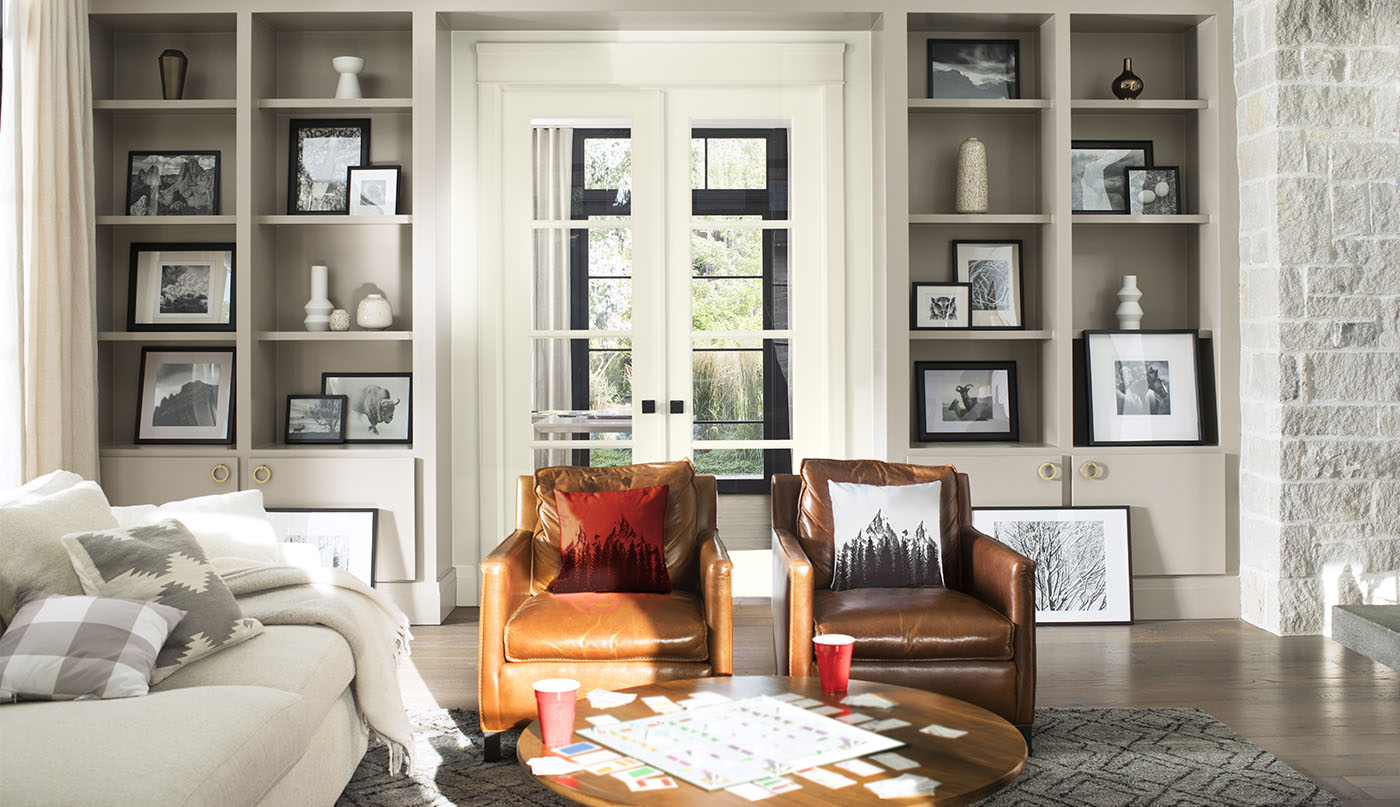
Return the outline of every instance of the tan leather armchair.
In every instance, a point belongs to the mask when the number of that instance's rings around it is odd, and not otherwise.
[[[867,460],[805,460],[800,475],[775,475],[772,484],[773,541],[773,622],[779,675],[814,676],[813,633],[845,633],[855,636],[851,677],[919,688],[955,697],[986,708],[1017,726],[1030,744],[1035,694],[1034,562],[971,527],[969,478],[951,466],[900,465]],[[874,588],[831,591],[834,551],[828,480],[877,486],[941,481],[940,517],[946,588]]]
[[[595,688],[614,689],[667,680],[732,674],[732,565],[716,529],[716,484],[713,476],[696,476],[689,461],[609,468],[564,467],[544,469],[518,480],[516,529],[482,563],[478,687],[481,724],[487,736],[487,758],[499,758],[499,732],[525,726],[537,716],[532,683],[543,678],[564,677],[580,680],[582,693]],[[590,593],[553,595],[546,589],[560,570],[560,537],[553,491],[594,491],[632,489],[662,484],[669,486],[664,530],[665,555],[672,586],[671,594]]]

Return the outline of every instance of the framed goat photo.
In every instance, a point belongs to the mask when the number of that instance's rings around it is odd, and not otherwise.
[[[267,508],[267,514],[278,542],[307,545],[305,564],[297,556],[296,565],[311,565],[313,557],[316,566],[344,570],[368,585],[374,584],[377,543],[378,509]]]
[[[1128,506],[1108,506],[1104,507],[972,507],[972,526],[1035,562],[1035,603],[1037,623],[1110,624],[1130,624],[1133,620]]]
[[[130,248],[127,331],[234,331],[234,243],[133,243]]]
[[[141,349],[140,384],[135,443],[198,444],[228,444],[234,441],[234,347],[156,347],[146,346]]]
[[[915,363],[915,384],[917,399],[917,440],[925,442],[950,441],[1019,441],[1019,427],[1015,362],[977,361],[929,361]]]
[[[1086,392],[1089,445],[1198,445],[1203,442],[1201,389],[1198,356],[1198,332],[1190,330],[1145,330],[1137,331],[1084,331],[1084,361],[1087,388]]]
[[[327,373],[322,375],[322,395],[346,395],[348,402],[345,421],[345,443],[412,443],[412,372],[369,373]]]
[[[911,304],[911,328],[917,330],[961,329],[969,327],[969,286],[965,283],[931,283],[917,282],[912,285]]]

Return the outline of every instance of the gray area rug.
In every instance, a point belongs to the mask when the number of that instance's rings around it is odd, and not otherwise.
[[[1337,805],[1337,799],[1275,757],[1200,710],[1167,708],[1053,709],[1037,709],[1033,753],[1020,777],[1007,790],[979,803],[983,807],[1045,807],[1051,805],[1084,805],[1088,807],[1277,807]],[[482,760],[482,737],[475,712],[460,710],[433,710],[412,715],[418,735],[416,769],[413,777],[389,777],[384,771],[383,749],[371,748],[337,804],[347,807],[403,807],[465,805],[565,807],[572,804],[535,783],[515,761],[515,733],[503,735],[503,762],[487,765]]]

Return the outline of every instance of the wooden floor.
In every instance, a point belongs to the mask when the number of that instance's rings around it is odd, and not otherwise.
[[[1181,706],[1201,708],[1338,795],[1348,807],[1400,806],[1400,674],[1322,637],[1280,638],[1236,620],[1148,622],[1130,627],[1042,627],[1038,632],[1038,706]],[[408,707],[476,708],[477,609],[458,608],[443,626],[416,627],[411,669],[403,676]],[[768,605],[735,604],[735,670],[737,674],[772,674],[774,666]]]

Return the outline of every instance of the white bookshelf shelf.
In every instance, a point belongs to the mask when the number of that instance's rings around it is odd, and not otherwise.
[[[181,226],[235,225],[237,220],[235,215],[189,216],[138,216],[116,215],[99,215],[96,222],[100,226],[127,226],[136,227]]]
[[[1042,225],[1054,223],[1054,216],[1047,214],[969,214],[955,213],[923,214],[909,214],[909,224],[1003,225]]]
[[[356,341],[365,342],[412,341],[414,337],[413,331],[348,331],[340,332],[318,331],[257,331],[258,341],[277,342],[339,342]]]
[[[100,112],[124,113],[217,114],[233,114],[236,109],[236,99],[186,99],[176,100],[154,99],[103,99],[94,101],[94,110]]]
[[[258,108],[273,110],[289,114],[337,114],[360,113],[406,113],[412,111],[414,101],[410,98],[372,98],[350,99],[320,98],[262,98],[257,101]]]
[[[163,331],[157,332],[102,331],[97,334],[98,342],[168,343],[234,344],[236,340],[236,334],[230,331],[169,332]]]
[[[396,226],[411,225],[412,215],[374,216],[322,215],[261,215],[256,218],[259,224],[286,226]]]
[[[1071,216],[1073,224],[1098,225],[1200,225],[1212,223],[1213,218],[1208,214],[1148,215],[1098,214],[1078,213]]]
[[[1053,103],[1047,99],[910,99],[908,104],[910,113],[929,112],[988,112],[1011,113],[1034,113],[1053,108]]]
[[[1132,101],[1126,101],[1115,99],[1073,99],[1070,104],[1072,110],[1101,112],[1105,111],[1129,113],[1138,112],[1161,112],[1202,110],[1210,108],[1210,102],[1206,99],[1140,99]]]
[[[1004,330],[982,329],[948,329],[944,330],[911,330],[908,337],[912,340],[955,341],[978,341],[983,340],[1006,341],[1047,341],[1053,338],[1053,332],[1049,330]]]

